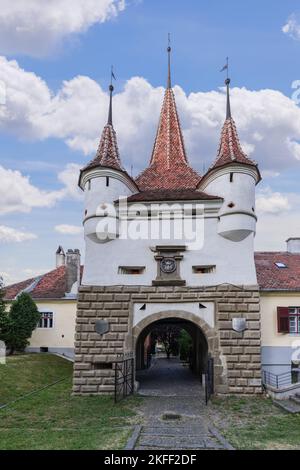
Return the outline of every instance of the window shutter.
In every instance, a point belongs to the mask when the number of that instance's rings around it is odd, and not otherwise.
[[[278,328],[278,332],[281,333],[289,333],[289,308],[287,307],[277,307],[277,314]]]

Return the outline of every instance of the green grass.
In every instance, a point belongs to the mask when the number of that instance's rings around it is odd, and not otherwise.
[[[70,376],[72,372],[72,363],[62,358],[49,354],[27,354],[8,357],[6,365],[0,365],[0,406],[36,389],[51,383],[64,377]]]
[[[300,414],[296,415],[291,415],[282,411],[273,404],[271,400],[263,397],[249,398],[228,397],[223,399],[214,399],[210,407],[210,416],[216,426],[230,443],[237,449],[246,449],[259,450],[266,449],[270,450],[281,449],[294,449],[300,450]]]
[[[71,397],[71,388],[72,363],[52,355],[25,355],[8,358],[8,365],[2,369],[0,365],[2,395],[6,401],[15,398],[16,394],[13,387],[13,379],[18,380],[18,387],[17,396],[38,388],[59,378],[67,376],[66,380],[17,402],[10,406],[0,411],[0,450],[23,449],[109,449],[122,449],[132,431],[132,423],[136,420],[133,407],[139,400],[133,397],[114,406],[112,397],[107,396],[81,397]]]

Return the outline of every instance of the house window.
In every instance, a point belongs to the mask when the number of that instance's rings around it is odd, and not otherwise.
[[[234,182],[233,181],[233,174],[231,171],[230,176],[230,183]]]
[[[300,334],[300,308],[298,307],[291,307],[293,308],[289,308],[289,332],[292,333],[296,334]]]
[[[53,328],[53,312],[41,312],[41,317],[39,323],[39,328]]]
[[[106,187],[109,187],[109,178],[110,177],[106,176]]]
[[[281,333],[300,334],[300,307],[277,307],[278,327],[278,332]]]

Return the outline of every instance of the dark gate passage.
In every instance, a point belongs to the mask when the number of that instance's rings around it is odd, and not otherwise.
[[[208,347],[206,339],[203,333],[199,327],[190,321],[184,319],[174,318],[167,318],[155,322],[146,327],[141,333],[138,339],[136,347],[136,379],[139,384],[139,391],[141,394],[159,396],[195,396],[204,395],[204,388],[202,388],[202,381],[203,375],[207,373]],[[161,339],[168,335],[170,330],[174,332],[169,341],[171,342],[175,339],[173,347],[174,351],[169,358],[167,352]],[[159,333],[163,330],[163,334]]]

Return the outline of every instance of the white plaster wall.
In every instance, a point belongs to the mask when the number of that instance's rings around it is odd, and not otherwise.
[[[213,329],[215,325],[215,304],[212,302],[200,302],[205,308],[199,308],[199,302],[192,302],[170,303],[165,302],[163,303],[154,303],[146,303],[146,309],[140,310],[144,303],[135,303],[133,310],[133,327],[137,325],[139,322],[155,313],[175,311],[183,311],[194,314],[194,315],[203,320]]]
[[[278,333],[277,320],[277,307],[287,307],[300,306],[300,293],[267,293],[261,292],[260,305],[261,303],[261,327],[262,337],[261,335],[262,346],[285,347],[292,347],[296,341],[300,342],[300,335]]]
[[[180,264],[182,277],[190,286],[213,285],[225,283],[253,285],[257,283],[253,252],[253,234],[240,242],[233,242],[218,235],[217,230],[218,218],[208,214],[204,221],[204,228],[203,245],[200,249],[183,252],[184,257]],[[82,283],[86,285],[151,285],[157,274],[157,263],[154,258],[155,254],[150,250],[157,245],[168,245],[171,241],[161,240],[131,240],[117,239],[104,244],[96,243],[86,237],[86,244],[85,265]],[[118,267],[123,265],[128,266],[145,266],[145,273],[138,275],[126,275],[118,274]],[[192,265],[216,265],[216,273],[206,274],[193,274]],[[186,245],[186,239],[173,241],[177,245]]]
[[[227,173],[216,174],[217,177],[206,186],[205,191],[209,194],[217,195],[224,198],[223,208],[221,209],[220,214],[229,212],[246,211],[253,213],[252,208],[255,208],[255,180],[253,176],[249,174],[240,172],[235,172],[233,168],[231,171],[229,166]],[[232,202],[236,205],[231,210],[227,205]],[[233,182],[230,184],[230,172],[233,172]]]
[[[88,189],[88,183],[85,184],[84,197],[84,210],[87,210],[85,217],[88,217],[96,214],[97,208],[103,204],[110,204],[122,196],[128,196],[132,193],[128,187],[121,181],[109,175],[109,187],[106,186],[106,176],[101,176],[99,177],[90,179],[91,185],[91,189]]]

